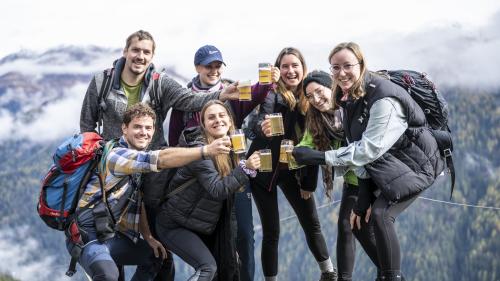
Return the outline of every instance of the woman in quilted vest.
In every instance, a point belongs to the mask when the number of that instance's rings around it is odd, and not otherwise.
[[[386,79],[368,71],[365,59],[358,45],[352,42],[338,44],[331,52],[329,58],[334,81],[332,89],[334,103],[342,108],[344,115],[343,126],[349,145],[336,149],[322,152],[303,147],[295,148],[293,154],[300,164],[327,164],[334,167],[336,174],[342,174],[347,170],[352,169],[359,178],[369,178],[374,184],[360,186],[357,203],[350,217],[352,228],[360,228],[372,226],[380,269],[380,273],[377,280],[392,281],[404,280],[401,273],[401,255],[399,242],[394,226],[396,218],[416,199],[421,192],[430,186],[443,169],[443,164],[436,141],[427,127],[425,116],[422,110],[404,89]]]
[[[304,78],[303,85],[305,96],[311,105],[306,115],[306,130],[302,139],[298,146],[304,146],[324,151],[339,148],[346,143],[345,135],[342,126],[342,112],[340,108],[334,109],[332,86],[332,79],[331,75],[323,71],[316,70],[311,72]],[[378,261],[376,249],[372,240],[373,238],[367,226],[360,229],[350,227],[350,216],[358,198],[358,185],[365,184],[370,184],[371,181],[357,178],[353,171],[349,171],[343,177],[344,181],[339,212],[337,241],[336,247],[338,274],[338,281],[348,281],[352,280],[352,274],[354,266],[356,247],[355,238],[357,239],[374,264],[378,267]],[[325,165],[321,165],[322,170],[323,182],[327,197],[332,198],[333,182],[333,172],[331,168]]]

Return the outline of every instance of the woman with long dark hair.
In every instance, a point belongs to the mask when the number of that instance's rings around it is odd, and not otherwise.
[[[304,93],[310,105],[309,109],[306,115],[306,130],[299,146],[304,146],[316,149],[320,151],[326,151],[340,148],[345,143],[345,135],[342,126],[342,112],[340,108],[335,108],[335,103],[333,103],[332,82],[331,74],[321,71],[312,71],[305,78],[303,84]],[[355,228],[351,228],[350,221],[350,216],[358,198],[358,184],[368,184],[370,180],[358,179],[353,171],[348,171],[344,176],[344,181],[339,212],[337,241],[336,244],[336,253],[338,273],[338,281],[348,281],[352,280],[352,274],[354,266],[356,245],[354,237],[358,240],[374,264],[378,267],[378,261],[376,249],[374,245],[373,237],[365,224],[361,229]],[[321,165],[322,170],[323,182],[327,196],[331,198],[333,186],[333,172],[331,168],[325,165]]]

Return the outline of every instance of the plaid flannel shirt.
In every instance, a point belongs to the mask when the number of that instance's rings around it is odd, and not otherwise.
[[[120,216],[117,220],[116,229],[134,241],[136,243],[140,235],[139,230],[139,221],[141,212],[142,194],[138,189],[139,183],[134,184],[132,180],[140,178],[140,173],[151,172],[158,172],[158,167],[159,151],[140,151],[128,148],[128,145],[123,136],[119,139],[119,145],[110,151],[106,160],[105,183],[104,183],[106,191],[111,189],[121,181],[125,177],[131,176],[127,183],[110,194],[108,194],[108,201],[111,206],[125,194],[127,194],[130,188],[136,188],[132,192],[129,202],[125,206],[120,212]],[[94,177],[88,184],[78,205],[80,208],[86,206],[90,202],[97,202],[102,201],[102,196],[99,184],[98,178]],[[94,208],[91,204],[90,208]]]

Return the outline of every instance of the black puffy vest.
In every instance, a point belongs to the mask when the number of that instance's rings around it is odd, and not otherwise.
[[[364,166],[370,176],[388,200],[395,202],[405,199],[428,188],[444,168],[444,163],[440,155],[437,144],[427,125],[424,113],[418,105],[404,89],[384,78],[368,72],[364,78],[365,96],[359,99],[340,103],[344,109],[344,128],[347,139],[351,142],[360,140],[368,122],[370,108],[377,100],[388,97],[396,98],[402,104],[407,120],[408,128],[405,132],[387,152],[373,162]]]

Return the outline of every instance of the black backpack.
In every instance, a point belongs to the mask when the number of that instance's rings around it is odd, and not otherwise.
[[[428,79],[426,73],[423,73],[411,70],[381,70],[376,72],[405,89],[417,104],[420,106],[424,113],[429,127],[437,142],[441,155],[444,159],[449,171],[451,178],[451,188],[450,199],[451,201],[455,183],[455,174],[452,156],[453,146],[451,132],[448,125],[448,116],[449,112],[448,105],[441,93],[438,90],[433,82]]]

